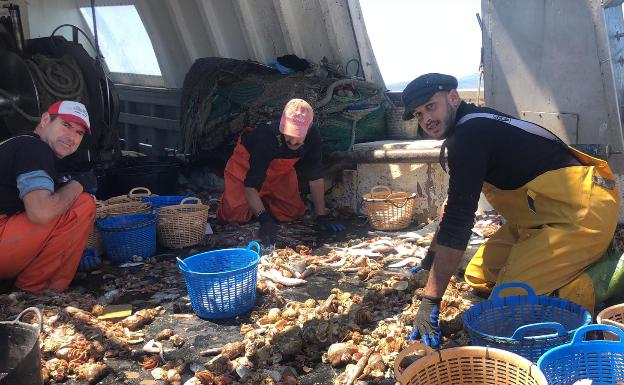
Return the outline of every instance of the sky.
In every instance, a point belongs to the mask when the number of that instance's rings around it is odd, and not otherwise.
[[[478,72],[481,46],[481,33],[475,13],[481,13],[481,0],[360,0],[367,31],[379,66],[386,85],[402,82],[407,82],[424,73],[431,72],[448,73],[459,78]]]

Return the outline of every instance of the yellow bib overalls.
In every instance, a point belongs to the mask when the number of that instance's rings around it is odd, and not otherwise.
[[[507,221],[490,239],[481,246],[468,265],[465,274],[465,280],[477,290],[489,293],[494,286],[508,282],[522,282],[530,284],[540,296],[554,294],[586,307],[590,312],[594,311],[595,301],[593,283],[584,271],[602,256],[613,237],[618,218],[620,198],[613,174],[606,161],[595,158],[564,144],[560,139],[541,126],[529,122],[491,114],[478,113],[465,115],[457,124],[476,117],[501,120],[533,134],[561,142],[583,164],[549,171],[538,176],[521,187],[513,190],[501,190],[485,182],[482,190],[489,202]]]

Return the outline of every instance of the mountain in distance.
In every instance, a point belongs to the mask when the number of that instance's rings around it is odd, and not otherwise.
[[[475,73],[458,78],[458,89],[477,89],[479,78],[479,73],[475,71]],[[386,88],[390,91],[403,91],[409,82],[409,81],[405,82],[400,82],[387,85],[386,84]]]

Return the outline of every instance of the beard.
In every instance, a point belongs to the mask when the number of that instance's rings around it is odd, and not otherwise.
[[[450,129],[455,125],[456,117],[457,110],[453,107],[449,101],[447,99],[447,113],[443,121],[444,121],[445,127],[445,132],[444,136],[445,138],[448,134]]]

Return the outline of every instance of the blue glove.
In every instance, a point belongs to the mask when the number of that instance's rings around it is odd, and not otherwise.
[[[97,250],[97,249],[90,247],[84,250],[78,267],[78,271],[84,272],[88,272],[99,269],[102,265],[102,260]]]
[[[420,339],[425,344],[432,347],[439,347],[441,340],[441,331],[438,324],[441,298],[435,298],[423,296],[422,300],[414,321],[414,330],[412,334],[409,338],[410,341]]]
[[[327,215],[318,215],[316,218],[316,222],[318,227],[322,231],[341,232],[346,230],[346,227],[342,224],[338,223],[333,220]]]

